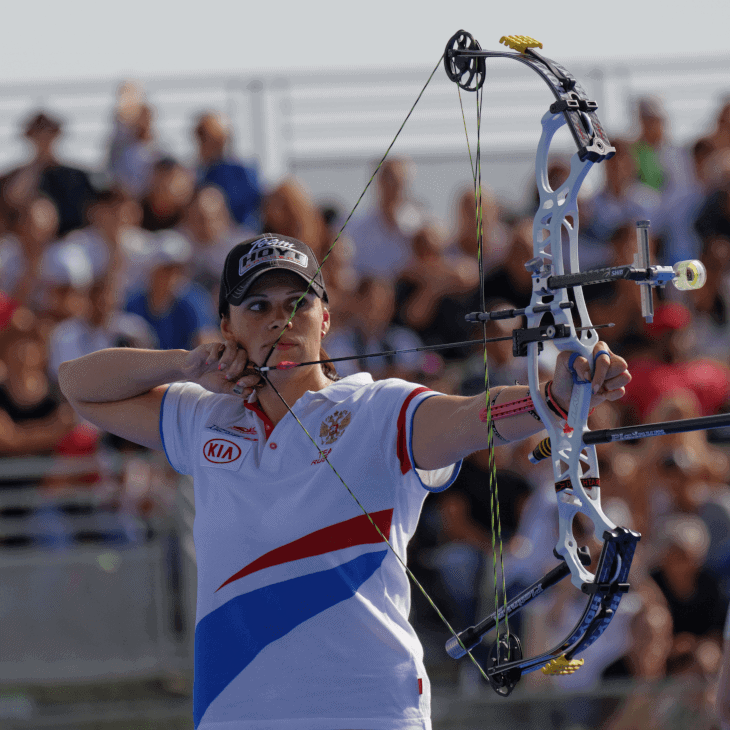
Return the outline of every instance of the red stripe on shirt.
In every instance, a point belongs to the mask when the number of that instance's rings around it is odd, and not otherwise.
[[[244,402],[245,408],[256,413],[264,424],[265,434],[265,438],[268,439],[274,428],[274,426],[270,419],[257,403]]]
[[[432,390],[426,387],[420,387],[413,390],[405,400],[401,408],[397,421],[397,445],[396,443],[397,454],[401,467],[401,472],[405,475],[412,467],[408,452],[407,441],[406,416],[407,410],[414,397],[420,394]]]
[[[367,516],[363,514],[352,519],[323,528],[277,548],[263,555],[226,580],[217,590],[239,579],[265,568],[358,545],[380,543],[383,539],[373,527]],[[384,535],[389,538],[393,509],[370,513],[370,517]]]

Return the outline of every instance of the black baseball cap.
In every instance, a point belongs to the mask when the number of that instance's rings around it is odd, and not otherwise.
[[[223,312],[225,302],[234,305],[240,304],[254,281],[272,269],[286,269],[299,275],[307,284],[311,283],[310,289],[326,302],[328,300],[323,277],[317,260],[311,248],[304,243],[292,237],[269,233],[265,233],[242,242],[233,247],[226,257],[221,278],[219,298],[219,314]]]

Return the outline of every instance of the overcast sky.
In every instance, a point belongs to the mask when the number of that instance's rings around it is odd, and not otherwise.
[[[730,17],[729,5],[717,0],[692,0],[678,15],[665,0],[619,0],[592,2],[573,0],[448,0],[439,2],[402,0],[211,0],[114,0],[37,0],[33,2],[4,3],[0,41],[0,82],[64,79],[139,77],[212,72],[241,73],[327,68],[338,69],[369,67],[434,65],[451,34],[462,27],[473,34],[484,48],[497,49],[500,36],[510,34],[530,35],[543,42],[545,54],[565,61],[575,59],[636,59],[642,57],[707,57],[715,54],[730,55],[726,31]]]

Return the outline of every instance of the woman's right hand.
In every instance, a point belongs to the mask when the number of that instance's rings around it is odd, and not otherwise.
[[[262,387],[264,383],[262,377],[253,371],[245,349],[232,339],[224,342],[215,342],[202,344],[188,353],[183,363],[182,372],[188,381],[195,382],[212,392],[234,395],[245,398],[249,396],[255,388]]]

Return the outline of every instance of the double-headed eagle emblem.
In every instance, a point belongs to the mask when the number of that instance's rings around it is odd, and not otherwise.
[[[322,445],[325,446],[332,444],[337,441],[351,421],[351,412],[344,410],[342,411],[336,411],[325,419],[321,424],[319,436]]]

